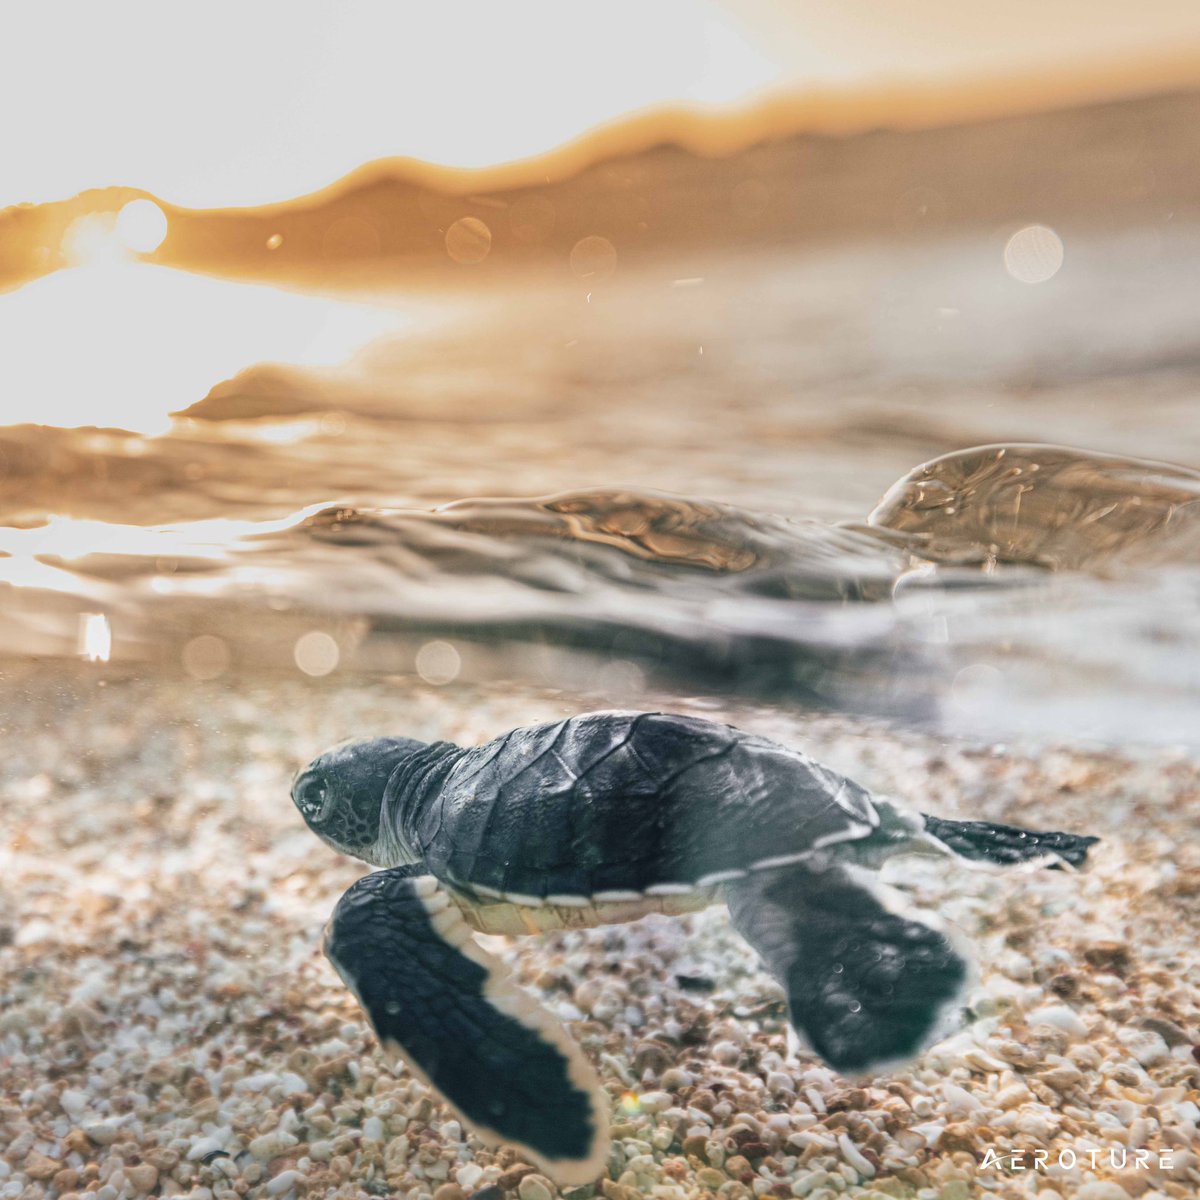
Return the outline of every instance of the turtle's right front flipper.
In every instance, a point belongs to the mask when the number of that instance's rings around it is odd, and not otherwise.
[[[402,867],[363,876],[341,899],[326,931],[325,952],[345,983],[355,992],[385,1050],[399,1056],[435,1087],[487,1141],[518,1143],[524,1153],[560,1183],[592,1183],[604,1169],[608,1146],[606,1102],[589,1065],[555,1020],[511,981],[503,964],[486,954],[472,938],[468,926],[446,890],[421,868]]]
[[[899,894],[836,863],[811,861],[753,873],[724,887],[733,925],[758,952],[787,995],[790,1021],[825,1061],[842,1073],[859,1074],[911,1057],[947,1031],[969,982],[969,963],[935,915],[906,907]]]

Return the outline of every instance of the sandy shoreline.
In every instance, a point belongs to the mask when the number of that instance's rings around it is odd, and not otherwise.
[[[92,1194],[99,1200],[154,1194],[233,1200],[237,1196],[407,1196],[453,1200],[487,1189],[488,1200],[549,1200],[555,1190],[506,1151],[485,1150],[416,1081],[388,1070],[353,1001],[318,951],[321,924],[361,866],[332,854],[305,829],[286,796],[292,770],[339,737],[386,731],[475,742],[517,725],[606,704],[510,686],[433,688],[409,678],[316,683],[263,675],[208,685],[89,668],[32,664],[4,668],[6,750],[0,782],[0,1200]],[[602,1193],[614,1200],[769,1196],[1065,1197],[1194,1196],[1200,1177],[1194,1146],[1200,1114],[1200,954],[1194,931],[1200,911],[1200,764],[1178,753],[1123,754],[1059,748],[1034,752],[942,742],[836,718],[655,698],[641,706],[691,710],[797,743],[868,784],[947,815],[984,816],[1096,833],[1105,838],[1087,875],[904,872],[900,878],[974,936],[982,964],[975,1023],[897,1075],[845,1082],[808,1057],[789,1058],[779,994],[719,912],[512,942],[506,953],[518,977],[569,1022],[614,1097],[615,1147]],[[989,1161],[1020,1154],[1024,1171]],[[1141,1146],[1154,1168],[1134,1163]]]

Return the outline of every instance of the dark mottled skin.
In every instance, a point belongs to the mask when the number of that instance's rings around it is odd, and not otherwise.
[[[726,726],[678,715],[614,713],[581,716],[548,725],[522,728],[459,755],[446,772],[412,790],[401,771],[391,785],[406,788],[399,812],[403,839],[434,874],[468,889],[479,885],[502,892],[538,897],[559,894],[584,897],[610,891],[640,891],[661,884],[690,885],[712,873],[744,869],[760,860],[807,852],[822,840],[864,837],[878,821],[866,791],[796,751]]]
[[[1060,859],[1070,866],[1079,867],[1084,864],[1089,847],[1100,841],[1097,837],[1052,831],[1033,831],[991,822],[950,820],[926,816],[925,827],[928,832],[964,858],[1001,865],[1011,865],[1039,859]],[[1049,862],[1051,869],[1059,869],[1057,862]]]
[[[387,784],[399,764],[411,762],[429,749],[425,743],[409,738],[385,737],[371,740],[369,753],[362,753],[363,743],[346,743],[333,748],[315,759],[293,782],[292,799],[313,831],[349,853],[373,844],[378,836],[381,809]]]

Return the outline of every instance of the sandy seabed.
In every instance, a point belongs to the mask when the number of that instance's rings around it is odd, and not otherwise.
[[[512,686],[434,688],[409,678],[309,682],[282,676],[231,677],[205,684],[94,667],[30,665],[5,668],[0,773],[0,1200],[92,1194],[98,1200],[161,1194],[225,1200],[241,1196],[409,1196],[414,1200],[552,1200],[558,1190],[510,1149],[485,1147],[418,1081],[386,1064],[357,1006],[319,952],[320,929],[340,894],[364,868],[331,852],[306,830],[287,797],[292,771],[332,741],[385,732],[474,743],[518,724],[614,705]],[[958,744],[837,718],[660,695],[638,703],[722,719],[803,747],[865,783],[943,815],[978,816],[1102,835],[1088,873],[966,871],[914,859],[888,873],[974,938],[981,962],[971,1024],[896,1074],[848,1082],[788,1045],[781,993],[730,929],[724,911],[498,943],[520,980],[564,1019],[597,1067],[613,1102],[614,1145],[606,1178],[567,1196],[670,1200],[858,1196],[961,1200],[975,1195],[1090,1200],[1196,1195],[1200,1089],[1200,765],[1184,754]]]

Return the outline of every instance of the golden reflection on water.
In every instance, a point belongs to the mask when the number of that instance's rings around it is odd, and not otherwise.
[[[88,217],[78,221],[69,233],[68,249],[80,266],[44,277],[0,298],[0,394],[10,398],[3,410],[3,423],[112,427],[159,435],[170,426],[170,415],[204,398],[213,386],[260,362],[302,366],[331,366],[343,363],[365,344],[383,334],[402,331],[411,317],[401,310],[189,274],[131,259],[110,219]],[[156,232],[154,215],[146,209],[125,227],[124,237],[146,246]]]
[[[258,521],[218,518],[159,526],[140,526],[55,516],[33,526],[0,525],[0,583],[70,593],[100,594],[94,580],[104,577],[105,572],[80,574],[79,565],[82,559],[95,555],[95,564],[110,561],[119,576],[121,566],[131,560],[157,564],[161,569],[150,584],[155,591],[170,591],[170,577],[183,563],[195,568],[229,561],[241,538],[281,531],[299,524],[324,506],[317,504],[276,521]]]

